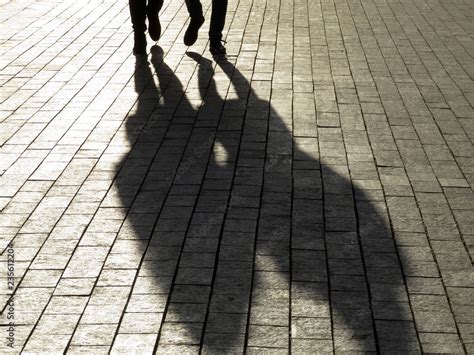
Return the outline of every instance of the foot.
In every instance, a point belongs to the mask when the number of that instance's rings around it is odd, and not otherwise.
[[[158,41],[161,35],[161,25],[159,19],[159,14],[158,16],[159,11],[151,9],[150,7],[147,7],[147,15],[149,24],[148,29],[149,34],[153,41]]]
[[[134,33],[134,41],[133,54],[137,56],[140,55],[146,55],[146,49],[147,45],[145,33]]]
[[[225,57],[226,55],[226,49],[222,43],[221,39],[216,41],[211,41],[210,44],[210,51],[213,56],[220,57]]]
[[[189,24],[184,36],[184,43],[186,46],[190,46],[194,44],[196,41],[198,37],[198,31],[204,22],[204,18],[202,15],[199,17],[192,17]]]

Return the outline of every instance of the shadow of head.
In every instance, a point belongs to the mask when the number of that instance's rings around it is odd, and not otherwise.
[[[197,78],[184,87],[175,74],[178,63],[173,63],[174,70],[164,63],[162,50],[156,46],[152,49],[151,68],[145,60],[138,62],[134,78],[138,99],[126,122],[126,140],[131,149],[120,165],[116,181],[121,207],[127,208],[127,218],[117,238],[129,242],[133,267],[139,269],[130,303],[142,302],[139,311],[165,317],[159,331],[156,349],[224,352],[243,351],[244,347],[326,351],[376,351],[387,348],[383,339],[397,339],[397,350],[404,349],[409,340],[405,328],[394,330],[391,320],[404,320],[405,310],[397,297],[404,284],[385,212],[379,210],[379,196],[364,192],[351,182],[346,160],[335,155],[322,165],[319,159],[319,144],[324,137],[317,137],[315,131],[292,136],[293,124],[301,118],[292,116],[292,91],[272,89],[271,81],[249,82],[250,72],[242,73],[229,61],[214,62],[190,52],[180,65],[180,75],[191,79],[197,66]],[[342,141],[340,133],[334,139]]]

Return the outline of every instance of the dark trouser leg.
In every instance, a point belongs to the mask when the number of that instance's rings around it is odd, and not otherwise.
[[[159,39],[161,35],[161,25],[159,19],[159,12],[163,4],[163,0],[148,0],[148,5],[146,10],[148,18],[148,26],[149,24],[148,31],[150,36],[155,42]]]
[[[185,0],[186,5],[191,19],[187,29],[184,36],[184,43],[186,46],[190,46],[194,44],[198,37],[198,31],[204,22],[204,19],[202,10],[202,6],[199,0]]]
[[[199,18],[203,17],[202,5],[200,1],[198,0],[185,0],[186,6],[188,11],[191,18]]]
[[[146,29],[146,25],[145,21],[146,17],[146,0],[129,0],[129,5],[132,24],[133,30],[137,33],[144,33]]]
[[[129,0],[129,5],[131,17],[132,24],[134,32],[134,42],[133,53],[136,55],[142,55],[146,54],[146,37],[145,32],[147,27],[145,22],[146,16],[146,0]]]
[[[222,38],[222,32],[225,24],[225,20],[227,9],[228,0],[212,0],[212,10],[210,26],[209,34],[209,38],[211,42],[220,41]]]
[[[157,13],[160,11],[163,5],[163,0],[149,0],[148,3],[148,9],[152,10]]]

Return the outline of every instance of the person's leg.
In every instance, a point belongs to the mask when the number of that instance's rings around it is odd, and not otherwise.
[[[198,18],[203,17],[202,5],[200,1],[201,0],[185,0],[185,3],[189,14],[191,18]]]
[[[146,0],[129,0],[129,6],[132,24],[134,32],[134,46],[133,50],[134,54],[146,54],[146,39],[145,32],[147,27],[145,23],[146,17]]]
[[[129,6],[132,24],[134,32],[145,32],[147,27],[145,23],[146,17],[146,0],[129,0]]]
[[[222,38],[222,32],[224,28],[228,2],[228,0],[212,0],[212,10],[210,26],[209,35],[210,43],[210,47],[211,53],[216,55],[225,54],[226,51],[224,47],[221,42]]]
[[[187,29],[184,36],[184,45],[190,46],[196,42],[198,35],[198,31],[204,22],[204,20],[201,1],[197,0],[185,0],[186,5],[191,19]]]
[[[160,11],[163,5],[164,0],[148,0],[148,8],[151,8],[157,11]]]
[[[146,11],[149,23],[149,28],[148,30],[151,38],[156,41],[160,38],[161,34],[161,25],[159,19],[159,12],[163,5],[163,0],[148,0],[148,5]]]

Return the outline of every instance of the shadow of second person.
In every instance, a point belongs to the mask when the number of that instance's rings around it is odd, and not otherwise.
[[[180,66],[180,76],[191,78],[197,63],[197,83],[184,89],[174,70],[165,64],[160,47],[152,48],[152,66],[156,73],[157,83],[147,62],[140,63],[135,74],[135,87],[139,97],[132,114],[125,123],[130,152],[118,167],[117,187],[123,208],[127,208],[127,225],[136,244],[140,260],[131,298],[141,300],[143,307],[139,312],[152,314],[158,319],[154,351],[239,353],[257,351],[279,352],[388,351],[418,351],[418,343],[409,311],[403,298],[405,286],[389,223],[379,196],[367,194],[352,183],[345,157],[320,159],[321,137],[317,136],[316,122],[306,133],[293,134],[293,126],[300,118],[294,116],[292,91],[272,89],[271,81],[251,81],[229,61],[219,61],[217,65],[195,53],[189,53]],[[335,150],[344,145],[340,131],[333,136]]]

